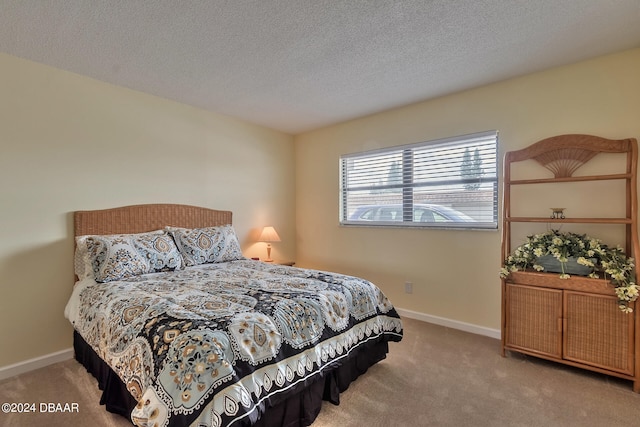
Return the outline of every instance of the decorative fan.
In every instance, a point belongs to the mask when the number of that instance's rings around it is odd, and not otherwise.
[[[554,174],[555,178],[567,177],[571,177],[576,170],[595,156],[599,152],[573,147],[571,148],[561,148],[544,152],[534,157],[535,160]]]

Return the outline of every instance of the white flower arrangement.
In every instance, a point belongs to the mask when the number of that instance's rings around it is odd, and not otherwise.
[[[604,244],[600,240],[581,234],[552,230],[544,233],[528,236],[526,242],[515,250],[513,254],[507,257],[500,272],[501,278],[507,278],[511,272],[532,269],[539,271],[544,271],[544,267],[538,264],[538,258],[547,255],[551,255],[558,260],[562,268],[561,279],[567,279],[571,276],[565,272],[565,266],[570,257],[576,258],[578,264],[592,268],[592,270],[588,277],[608,279],[615,288],[620,310],[626,313],[634,311],[628,304],[638,299],[640,287],[636,284],[634,259],[626,256],[623,249],[619,247],[611,248]]]

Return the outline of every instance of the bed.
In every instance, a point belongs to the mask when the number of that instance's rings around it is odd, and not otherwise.
[[[402,340],[402,321],[393,306],[379,288],[364,279],[340,274],[261,262],[244,258],[232,225],[232,212],[185,205],[153,204],[74,213],[74,235],[76,243],[74,266],[77,280],[64,313],[74,327],[74,356],[97,380],[107,410],[130,418],[136,426],[309,426],[318,415],[323,400],[339,404],[341,392],[370,367],[386,357],[389,342]]]

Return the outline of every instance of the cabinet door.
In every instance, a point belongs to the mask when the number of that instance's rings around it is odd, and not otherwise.
[[[562,290],[535,287],[506,283],[505,345],[516,350],[525,350],[530,353],[539,354],[558,359],[562,357],[562,315],[563,303]]]
[[[570,291],[565,291],[564,354],[565,359],[588,364],[599,368],[611,370],[630,375],[634,374],[634,313],[627,314],[618,309],[617,298],[613,296],[592,294]]]

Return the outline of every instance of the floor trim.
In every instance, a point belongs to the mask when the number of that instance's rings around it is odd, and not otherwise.
[[[67,349],[45,355],[3,367],[0,367],[0,380],[8,378],[27,372],[31,371],[73,358],[74,353],[72,348]]]
[[[396,307],[396,311],[402,316],[431,323],[464,331],[497,339],[501,338],[500,330],[488,328],[468,323],[441,317],[404,309]]]
[[[476,325],[414,311],[400,308],[396,308],[397,312],[402,316],[464,331],[497,339],[500,339],[500,330],[488,328]],[[73,348],[63,350],[0,368],[0,380],[6,379],[14,376],[73,358]]]

